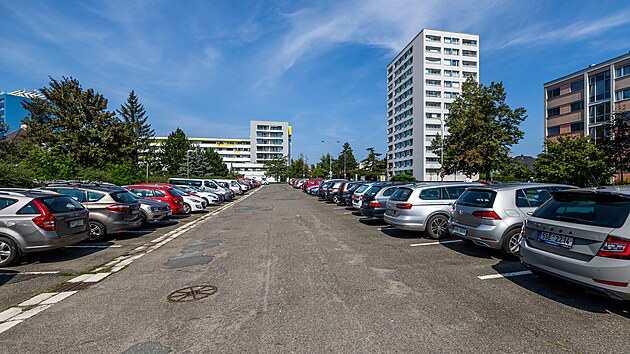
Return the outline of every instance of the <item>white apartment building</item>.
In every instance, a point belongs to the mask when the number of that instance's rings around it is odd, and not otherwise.
[[[391,176],[399,174],[410,174],[420,181],[433,181],[440,180],[441,166],[441,157],[432,151],[431,143],[437,134],[448,134],[444,127],[444,119],[448,116],[449,106],[461,92],[462,83],[470,76],[479,81],[479,35],[423,29],[392,61],[387,67],[387,142],[388,174]],[[443,176],[445,181],[463,180],[466,176],[456,174]]]

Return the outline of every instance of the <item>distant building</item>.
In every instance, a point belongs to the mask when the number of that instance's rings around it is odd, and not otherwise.
[[[449,106],[461,92],[462,83],[469,77],[479,80],[479,35],[423,29],[387,66],[387,170],[389,175],[410,174],[420,181],[439,180],[442,166],[440,156],[434,153],[430,144],[437,134],[448,135],[444,127],[444,121],[448,116]],[[464,180],[465,175],[444,175],[444,181]]]
[[[612,112],[630,111],[630,52],[620,56],[598,64],[592,64],[587,68],[551,81],[544,84],[545,96],[544,108],[545,116],[544,122],[545,138],[555,141],[559,136],[590,136],[596,143],[609,138],[605,127],[610,121]]]
[[[44,99],[43,95],[36,91],[28,92],[24,90],[19,90],[7,93],[5,92],[0,92],[0,122],[5,123],[8,127],[9,132],[20,129],[22,120],[28,115],[28,111],[23,108],[22,103],[26,101],[29,102],[35,99]]]
[[[230,170],[245,176],[257,177],[261,177],[265,176],[264,162],[275,159],[285,157],[290,158],[290,139],[292,132],[292,128],[288,122],[266,121],[250,121],[250,135],[249,139],[237,138],[203,138],[189,137],[188,139],[196,148],[203,149],[213,149],[220,155]],[[156,145],[160,145],[168,137],[156,137]]]

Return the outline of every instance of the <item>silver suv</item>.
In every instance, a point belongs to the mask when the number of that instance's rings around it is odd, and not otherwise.
[[[523,226],[520,252],[521,262],[535,273],[542,273],[561,278],[617,299],[630,300],[630,186],[592,190],[586,189],[569,190],[553,193],[550,200],[534,212],[532,216],[526,219]]]
[[[9,265],[18,260],[20,256],[28,253],[59,248],[79,242],[88,237],[88,211],[80,204],[68,197],[49,191],[17,189],[0,189],[0,267]]]
[[[439,182],[437,183],[418,183],[398,188],[386,203],[386,209],[384,217],[385,222],[399,229],[425,232],[428,237],[437,239],[447,234],[452,203],[469,187],[481,185],[477,183],[453,182]]]
[[[518,184],[503,184],[470,188],[463,193],[453,206],[451,219],[449,223],[449,230],[452,235],[459,237],[468,242],[479,246],[500,249],[504,256],[518,256],[520,232],[524,219],[551,197],[551,192],[578,187],[556,184],[520,183]]]

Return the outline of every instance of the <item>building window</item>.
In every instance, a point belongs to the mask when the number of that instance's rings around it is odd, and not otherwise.
[[[556,97],[560,95],[560,88],[554,88],[556,89],[551,89],[547,91],[548,100],[549,99]]]
[[[440,119],[441,115],[441,113],[426,113],[426,118],[433,119]]]
[[[427,101],[426,103],[426,107],[435,108],[441,108],[441,103],[439,102],[435,102]]]
[[[430,86],[441,86],[441,81],[439,80],[435,80],[427,79],[426,82],[427,85]]]
[[[439,47],[426,46],[426,52],[433,53],[441,53],[441,48]]]
[[[477,62],[471,61],[463,61],[463,63],[462,63],[464,67],[472,67],[476,68],[477,66]]]
[[[444,76],[451,77],[459,77],[459,71],[451,70],[444,70]]]
[[[425,37],[427,41],[435,42],[439,42],[441,41],[441,37],[432,35],[426,35]]]
[[[444,43],[447,44],[459,44],[459,39],[457,38],[448,37],[444,37]]]
[[[574,92],[579,91],[584,89],[584,81],[582,78],[581,80],[571,83],[570,88],[571,92]]]
[[[458,88],[460,87],[460,83],[456,81],[445,81],[444,83],[444,87],[451,88]]]
[[[596,144],[602,143],[609,140],[610,137],[605,125],[599,125],[601,126],[591,127],[589,130],[590,136],[592,141]]]
[[[444,54],[447,55],[459,55],[459,49],[449,48],[444,48]]]
[[[547,130],[547,135],[550,136],[555,136],[560,134],[560,126],[555,126],[551,127],[548,127]]]
[[[628,99],[630,99],[630,88],[628,88],[621,90],[617,90],[615,93],[615,99],[618,101]]]
[[[574,112],[583,110],[584,106],[583,101],[577,101],[579,102],[575,102],[571,103],[571,112]]]
[[[607,121],[610,119],[610,115],[611,111],[609,103],[602,103],[589,107],[589,123],[593,124]]]
[[[462,39],[464,40],[462,41],[464,45],[469,45],[476,46],[477,44],[477,40],[466,39]]]
[[[624,66],[615,70],[615,74],[616,78],[618,78],[630,75],[630,65],[626,65]]]
[[[439,65],[441,63],[441,59],[439,58],[430,57],[426,57],[426,62],[430,64],[435,64]]]
[[[552,117],[560,115],[560,109],[559,107],[555,107],[547,110],[547,115],[548,117]]]
[[[467,50],[463,50],[462,53],[463,56],[471,57],[475,57],[477,56],[477,52],[475,51]]]
[[[441,93],[438,91],[426,91],[426,97],[430,97],[437,98],[441,97]]]
[[[589,102],[594,102],[602,100],[610,99],[610,71],[606,71],[599,74],[595,75],[589,77]]]
[[[444,92],[444,98],[454,99],[457,98],[458,94],[459,93],[453,92]]]
[[[433,75],[439,75],[441,74],[441,70],[440,69],[436,69],[428,68],[426,70],[426,74]]]
[[[437,124],[426,124],[426,128],[429,129],[441,129],[442,127],[441,125]]]
[[[469,78],[470,77],[474,79],[478,78],[477,77],[477,74],[473,72],[468,72],[464,71],[463,73],[463,77],[465,78]]]
[[[459,66],[459,60],[445,60],[445,66]]]
[[[580,132],[584,130],[584,122],[580,121],[580,122],[571,123],[571,132]]]

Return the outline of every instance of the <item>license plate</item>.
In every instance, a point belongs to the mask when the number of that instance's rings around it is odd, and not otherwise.
[[[81,226],[85,225],[84,224],[84,220],[80,219],[80,220],[69,221],[68,226],[69,228],[73,228]]]
[[[574,241],[573,237],[564,236],[545,232],[539,231],[537,239],[538,241],[546,243],[550,245],[567,248],[571,248]]]
[[[455,226],[453,226],[452,232],[455,234],[459,235],[464,236],[467,234],[467,230],[463,228]]]
[[[396,211],[392,209],[387,209],[386,212],[386,214],[390,216],[394,216],[396,215]]]

